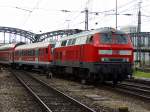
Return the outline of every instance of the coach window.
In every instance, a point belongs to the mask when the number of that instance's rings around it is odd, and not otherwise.
[[[43,51],[45,50],[41,49],[41,55],[43,55]]]
[[[33,57],[34,55],[34,51],[33,49],[31,54],[32,54]]]
[[[31,50],[28,50],[27,53],[28,56],[32,55],[31,54]]]
[[[42,49],[39,49],[39,53],[41,57],[42,54]]]
[[[51,47],[54,48],[55,46],[55,44],[51,44]]]
[[[39,49],[39,55],[41,55],[41,49]]]
[[[45,49],[42,49],[42,54],[45,54]]]
[[[20,50],[19,52],[19,56],[21,56],[22,55]]]
[[[17,55],[19,56],[19,51],[17,51]]]
[[[39,54],[40,52],[40,57],[43,53],[42,54],[43,50],[43,49],[38,50],[40,51]]]
[[[33,56],[35,56],[35,50],[33,50]]]
[[[35,56],[35,50],[32,50],[32,56]]]
[[[30,56],[33,56],[33,50],[30,50]]]
[[[25,49],[23,52],[23,53],[25,57],[26,52]]]
[[[35,49],[34,55],[37,56],[39,55],[39,49]]]
[[[23,51],[21,51],[21,55],[24,56],[23,53]]]
[[[28,51],[26,49],[25,51],[25,56],[29,55],[28,54]]]
[[[29,51],[25,50],[25,56],[28,56],[28,52]]]
[[[17,56],[17,50],[15,53],[15,56]]]
[[[45,49],[42,48],[40,51],[40,52],[41,57],[44,53]]]
[[[18,51],[16,51],[15,54],[15,56],[18,56]]]
[[[24,49],[23,54],[25,57],[25,51]]]
[[[31,50],[27,50],[27,56],[31,56],[30,55]]]
[[[30,56],[33,56],[33,50],[30,51]]]
[[[24,56],[24,51],[22,51],[22,56]]]
[[[33,56],[33,50],[30,50],[30,56]]]

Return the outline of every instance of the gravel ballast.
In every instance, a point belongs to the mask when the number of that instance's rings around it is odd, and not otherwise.
[[[42,112],[41,108],[39,106],[30,95],[26,90],[18,81],[13,75],[6,70],[2,70],[1,72],[0,70],[0,112]]]
[[[110,90],[106,88],[89,85],[85,85],[78,83],[80,82],[69,81],[65,79],[61,79],[57,78],[47,79],[46,76],[39,75],[35,74],[32,74],[36,77],[41,79],[50,85],[65,93],[78,100],[99,112],[113,112],[117,110],[119,110],[119,108],[121,108],[129,110],[129,112],[150,112],[150,105],[149,107],[150,102],[146,102],[136,98],[129,95],[121,94],[117,92]]]

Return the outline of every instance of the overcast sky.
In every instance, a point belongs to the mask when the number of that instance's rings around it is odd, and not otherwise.
[[[34,32],[35,33],[42,33],[50,31],[54,31],[57,30],[70,28],[73,29],[75,28],[84,29],[84,24],[85,14],[83,13],[85,9],[85,7],[88,7],[90,13],[89,16],[89,29],[93,29],[101,27],[115,27],[115,1],[117,0],[0,0],[0,26],[13,27],[22,29]],[[130,25],[137,25],[137,20],[138,2],[141,0],[118,0],[118,27]],[[142,16],[142,31],[150,31],[150,0],[142,0],[141,6]],[[132,14],[131,16],[123,15],[125,14]],[[98,15],[97,14],[91,12],[99,12]],[[66,10],[70,12],[66,12],[63,10]]]

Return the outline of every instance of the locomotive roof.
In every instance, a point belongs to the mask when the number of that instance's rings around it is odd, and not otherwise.
[[[4,50],[14,48],[15,47],[17,43],[10,43],[12,44],[7,44],[0,46],[0,50]]]
[[[84,36],[92,35],[96,33],[108,33],[115,32],[115,34],[127,34],[125,32],[118,30],[115,29],[110,27],[103,27],[105,28],[93,29],[95,30],[86,31],[72,35],[68,36],[66,36],[60,39],[60,41],[72,38],[76,38]]]
[[[33,43],[21,45],[15,48],[15,50],[20,50],[27,49],[40,48],[46,47],[50,44],[54,44],[54,42],[40,42],[36,43]]]

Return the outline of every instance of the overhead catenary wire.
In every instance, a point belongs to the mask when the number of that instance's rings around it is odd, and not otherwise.
[[[94,14],[94,13],[98,15],[99,13],[104,14],[110,12],[114,12],[114,7],[113,9],[102,11],[89,12],[89,14]],[[124,6],[128,6],[127,5],[133,2],[134,4],[135,0],[131,0],[131,1],[124,4],[118,7],[121,8]],[[80,22],[77,24],[82,24],[84,22]],[[90,19],[89,21],[92,20],[94,19]],[[96,17],[94,17],[95,20]]]
[[[85,5],[88,5],[85,3],[88,3],[90,1],[90,5],[91,7],[91,3],[95,1],[94,0],[84,0],[84,8],[82,5],[82,8],[78,8],[74,10],[67,10],[67,8],[65,9],[59,9],[59,7],[53,8],[55,7],[41,7],[43,6],[39,4],[38,7],[34,7],[36,6],[35,2],[37,3],[38,1],[41,2],[40,0],[36,0],[34,3],[33,8],[26,5],[18,5],[18,8],[22,8],[23,10],[21,11],[27,11],[24,13],[20,12],[25,15],[23,22],[22,21],[20,27],[25,26],[23,27],[29,26],[30,19],[31,21],[34,17],[39,16],[40,16],[38,12],[39,11],[43,12],[44,13],[48,15],[44,15],[45,17],[49,16],[47,17],[54,16],[51,14],[55,14],[60,15],[57,13],[64,13],[64,16],[63,14],[61,15],[65,17],[60,20],[57,19],[58,22],[55,21],[57,26],[60,28],[62,25],[62,28],[66,28],[64,27],[68,22],[71,29],[72,28],[82,26],[83,28],[84,22],[84,14],[80,12],[84,10],[85,10]],[[104,9],[100,7],[95,8],[94,5],[93,6],[94,8],[90,9],[89,12],[89,26],[92,27],[95,25],[96,27],[95,23],[98,23],[97,26],[100,25],[104,25],[108,23],[105,21],[113,21],[111,20],[115,18],[110,14],[116,13],[114,12],[113,3],[109,10],[107,6],[105,9]],[[135,18],[136,18],[135,16],[137,15],[137,6],[135,6],[137,1],[138,0],[128,0],[123,3],[122,1],[118,6],[118,15],[125,15],[130,14],[135,17],[132,17]],[[143,4],[142,3],[141,10],[148,10],[148,6],[149,6],[148,0],[143,0],[143,2],[147,2],[148,3]],[[144,18],[148,18],[144,20],[144,21],[148,20],[149,16],[148,11],[146,14],[146,11],[141,11],[144,12],[142,15]],[[9,5],[8,6],[1,4],[3,8],[4,7],[9,7]],[[16,6],[10,6],[12,8],[16,8]],[[70,20],[70,22],[66,21],[64,20]],[[100,1],[97,2],[100,3]],[[36,11],[37,13],[34,12]],[[44,20],[46,20],[45,18]]]
[[[31,9],[28,15],[23,23],[23,26],[25,26],[25,25],[33,12],[35,11],[33,10],[37,10],[35,9],[39,7],[39,3],[43,0],[37,0],[36,4],[35,5],[32,10]]]

